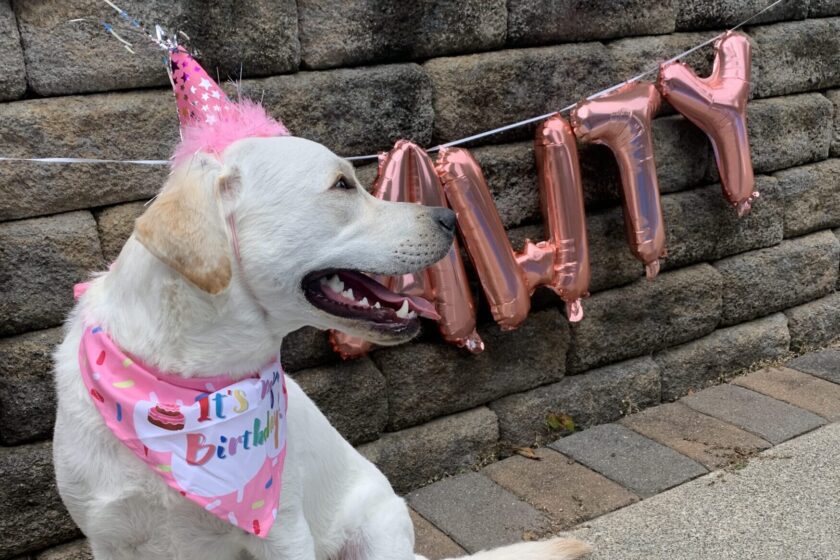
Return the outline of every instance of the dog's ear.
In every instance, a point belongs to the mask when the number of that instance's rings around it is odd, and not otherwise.
[[[136,220],[134,233],[137,239],[155,256],[182,275],[200,289],[211,294],[218,294],[228,286],[232,277],[231,258],[231,244],[225,219],[226,209],[239,185],[239,175],[235,170],[222,172],[220,164],[206,156],[198,155],[194,159],[175,170],[160,193],[146,211]]]

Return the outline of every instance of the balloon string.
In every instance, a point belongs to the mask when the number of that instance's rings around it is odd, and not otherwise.
[[[429,148],[427,152],[432,153],[448,147],[456,146],[530,124],[544,120],[558,114],[568,113],[576,107],[579,103],[574,103],[559,110],[526,119]],[[168,165],[170,160],[120,160],[77,158],[22,158],[0,157],[0,162],[7,161],[21,161],[47,163],[121,163],[145,165]],[[784,1],[776,0],[761,10],[726,31],[667,60],[663,64],[669,64],[687,56],[711,44],[728,33],[734,32]],[[657,72],[662,64],[660,64],[629,79],[588,96],[587,101],[596,99]],[[146,35],[163,48],[171,48],[171,43],[164,38],[160,28],[156,26],[156,37],[149,33],[135,20],[130,20],[135,27],[139,27]],[[375,160],[379,158],[379,154],[346,157],[348,161],[358,161]],[[108,0],[102,0],[114,9],[125,19],[130,19],[126,12],[118,7]]]

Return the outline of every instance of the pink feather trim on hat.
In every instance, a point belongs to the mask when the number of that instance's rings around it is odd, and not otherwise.
[[[249,100],[243,100],[237,103],[232,102],[216,83],[186,50],[179,47],[170,53],[170,75],[175,94],[181,126],[182,138],[173,155],[173,165],[178,165],[198,152],[218,155],[231,144],[243,138],[285,136],[290,133],[282,124],[268,115],[262,106]]]

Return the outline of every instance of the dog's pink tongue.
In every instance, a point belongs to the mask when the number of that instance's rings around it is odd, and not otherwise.
[[[389,290],[375,280],[365,276],[363,280],[367,286],[379,301],[389,303],[395,306],[399,307],[404,299],[408,300],[410,309],[422,317],[434,320],[440,320],[441,316],[437,313],[433,304],[427,300],[418,296],[398,294]]]
[[[422,317],[436,321],[441,319],[440,315],[437,313],[433,304],[424,298],[417,296],[406,296],[409,302],[410,308]]]

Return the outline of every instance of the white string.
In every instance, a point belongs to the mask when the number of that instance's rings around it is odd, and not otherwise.
[[[650,75],[658,72],[661,65],[672,63],[693,53],[711,44],[728,33],[736,31],[753,20],[781,3],[784,0],[776,0],[764,8],[726,31],[669,59],[662,63],[622,82],[595,93],[586,98],[587,101],[606,95],[629,84],[640,80]],[[516,128],[544,120],[558,114],[567,113],[575,108],[579,103],[574,103],[559,110],[533,117],[432,147],[426,151],[430,153],[436,152],[444,148],[460,145]],[[122,163],[148,165],[168,165],[170,160],[106,160],[79,158],[10,158],[0,157],[0,161],[24,161],[48,163]],[[361,155],[344,158],[350,161],[356,161],[375,160],[379,158],[378,154]],[[122,15],[126,13],[108,0],[103,0]],[[158,28],[158,36],[156,42],[160,43],[160,29]]]

